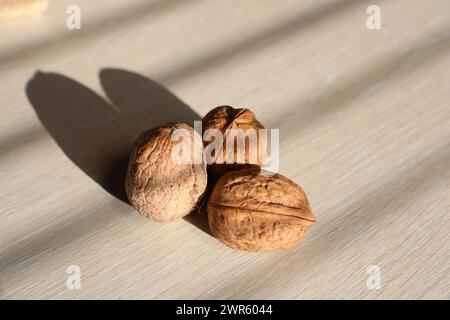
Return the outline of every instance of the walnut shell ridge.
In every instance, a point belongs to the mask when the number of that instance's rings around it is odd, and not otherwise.
[[[265,128],[256,118],[253,112],[245,108],[236,109],[230,106],[219,106],[208,112],[202,119],[202,125],[203,137],[205,140],[205,132],[210,129],[216,129],[220,131],[223,136],[223,142],[220,147],[220,152],[212,152],[211,159],[208,163],[208,172],[213,180],[215,180],[225,173],[233,170],[237,170],[254,166],[260,166],[263,157],[267,155],[267,136],[260,134],[259,130]],[[245,133],[253,129],[256,133],[256,145],[251,146],[247,140],[243,149],[238,149],[239,145],[235,144],[234,149],[226,148],[227,139],[231,137],[231,132],[227,129],[238,129]],[[237,154],[239,150],[244,156],[244,161],[239,162],[235,161],[232,163],[225,163],[228,156],[237,160]],[[207,156],[209,156],[208,147],[213,141],[207,139],[204,143]],[[256,158],[250,156],[250,147],[257,154]],[[219,156],[222,151],[222,158]]]
[[[215,185],[207,205],[209,227],[213,235],[226,245],[232,248],[259,252],[290,248],[300,241],[308,227],[315,222],[309,202],[303,189],[295,183],[281,175],[251,168],[230,172],[222,176]]]
[[[202,140],[199,134],[191,127],[186,124],[179,123],[177,124],[170,124],[149,130],[141,134],[134,144],[131,152],[125,184],[126,192],[131,205],[143,215],[156,221],[170,221],[183,217],[194,210],[205,191],[207,183],[207,174],[206,167],[201,154],[199,163],[178,163],[171,154],[184,143],[189,145],[183,145],[191,148],[192,154],[188,155],[193,159],[194,141],[203,150]],[[184,129],[190,139],[172,139],[172,134],[175,129]]]

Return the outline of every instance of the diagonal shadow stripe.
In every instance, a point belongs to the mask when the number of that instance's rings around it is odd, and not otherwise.
[[[40,51],[48,50],[51,47],[62,46],[66,45],[70,42],[83,40],[88,38],[95,33],[98,37],[111,30],[117,29],[122,27],[126,24],[134,23],[143,19],[166,12],[180,6],[188,5],[199,0],[160,0],[155,2],[145,2],[140,5],[132,7],[128,10],[123,10],[118,14],[113,15],[89,25],[86,32],[83,29],[78,32],[70,34],[66,32],[55,37],[31,46],[24,46],[11,52],[8,52],[0,56],[0,65],[2,65],[30,58]]]
[[[364,94],[373,94],[379,90],[390,81],[397,79],[427,64],[435,62],[437,58],[442,57],[449,53],[450,49],[450,30],[445,31],[427,38],[411,49],[399,54],[388,58],[387,60],[375,65],[369,70],[363,70],[352,78],[341,84],[337,90],[331,91],[329,90],[321,96],[310,98],[310,102],[306,102],[304,106],[299,110],[299,106],[288,108],[296,111],[295,115],[290,112],[279,115],[278,120],[273,123],[272,127],[283,129],[293,123],[296,123],[295,129],[297,134],[301,131],[307,130],[319,120],[323,121],[333,116],[340,110],[347,108],[353,100]]]
[[[364,2],[360,0],[341,0],[330,3],[326,3],[309,11],[300,11],[292,17],[267,29],[258,32],[234,43],[227,43],[211,52],[199,56],[178,66],[174,71],[161,74],[157,78],[161,81],[167,84],[171,84],[183,81],[191,77],[217,67],[217,65],[225,63],[239,54],[250,52],[255,52],[274,45],[280,42],[285,41],[313,27],[319,23],[334,16],[338,15],[351,8],[358,5],[361,6]]]
[[[284,41],[305,31],[320,22],[331,17],[342,13],[346,10],[358,5],[362,6],[364,2],[360,0],[338,0],[330,4],[326,3],[310,11],[300,11],[292,17],[276,25],[245,38],[235,43],[226,43],[221,47],[187,61],[173,71],[170,71],[157,77],[159,81],[167,83],[172,83],[180,81],[215,67],[217,63],[223,63],[242,53],[259,50],[265,47],[273,45],[279,42]],[[95,25],[89,28],[89,32],[95,32],[102,33],[114,28],[119,27],[125,23],[143,18],[148,14],[149,9],[145,7],[139,9],[139,7],[123,16],[109,18],[104,22]],[[8,54],[4,57],[0,57],[0,65],[24,59],[42,50],[48,49],[50,42],[45,42],[34,47],[21,49],[19,52],[15,52]],[[73,40],[80,40],[86,38],[89,33],[79,33],[73,37],[67,35],[63,35],[58,38],[51,41],[54,46],[61,46]],[[198,0],[174,0],[170,1],[161,1],[159,12],[163,11],[171,7],[185,2]]]

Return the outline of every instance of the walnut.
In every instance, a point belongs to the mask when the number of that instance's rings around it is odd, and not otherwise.
[[[308,227],[315,222],[308,200],[302,188],[292,181],[280,175],[252,168],[229,172],[222,176],[215,185],[207,205],[209,227],[213,235],[226,245],[232,248],[251,251],[267,251],[290,248],[300,240]]]
[[[215,108],[208,112],[202,120],[202,126],[205,152],[208,162],[208,170],[211,180],[215,180],[225,173],[233,170],[237,170],[253,166],[260,166],[263,159],[267,154],[267,133],[261,132],[264,127],[255,117],[254,113],[247,109],[235,109],[230,106],[221,106]],[[221,141],[216,141],[216,138],[208,134],[208,130],[212,133],[211,129],[216,129],[223,137]],[[231,143],[228,148],[226,143]]]
[[[206,165],[203,160],[201,152],[203,147],[201,136],[188,125],[180,123],[181,124],[171,124],[148,130],[140,135],[132,148],[125,185],[128,198],[131,204],[144,216],[159,221],[171,221],[189,214],[196,207],[206,188],[207,180]],[[200,161],[180,162],[180,159],[194,160],[195,145],[199,145],[200,150]],[[184,132],[189,139],[174,139],[174,132]],[[181,155],[180,150],[190,150]]]

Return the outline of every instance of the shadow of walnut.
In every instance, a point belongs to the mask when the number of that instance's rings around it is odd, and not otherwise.
[[[128,203],[124,189],[125,178],[131,146],[140,133],[150,128],[162,125],[169,122],[184,122],[192,126],[194,120],[199,120],[200,116],[168,90],[153,80],[133,72],[113,68],[101,70],[99,75],[102,87],[111,103],[80,83],[61,74],[37,72],[27,84],[26,91],[29,100],[41,122],[68,158],[84,172],[113,196],[122,201]],[[196,217],[192,217],[187,220],[205,231],[205,222],[196,213]]]

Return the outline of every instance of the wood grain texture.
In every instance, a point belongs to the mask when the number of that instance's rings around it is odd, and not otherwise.
[[[354,1],[350,0],[312,1],[216,1],[194,0],[78,1],[82,10],[82,30],[67,30],[65,26],[67,1],[52,1],[46,13],[39,17],[0,21],[0,111],[0,298],[57,299],[241,298],[246,299],[399,298],[450,299],[450,40],[449,1],[435,0]],[[206,233],[204,221],[196,217],[165,224],[148,221],[120,199],[121,168],[125,151],[141,129],[161,124],[172,117],[198,119],[215,106],[224,104],[251,108],[266,127],[280,129],[280,173],[304,187],[317,220],[300,244],[290,251],[262,254],[233,251]],[[382,30],[372,32],[365,27],[367,5],[378,4],[382,11]],[[68,265],[79,265],[82,274],[80,291],[66,288]],[[367,289],[367,266],[376,265],[381,269],[381,290]]]

